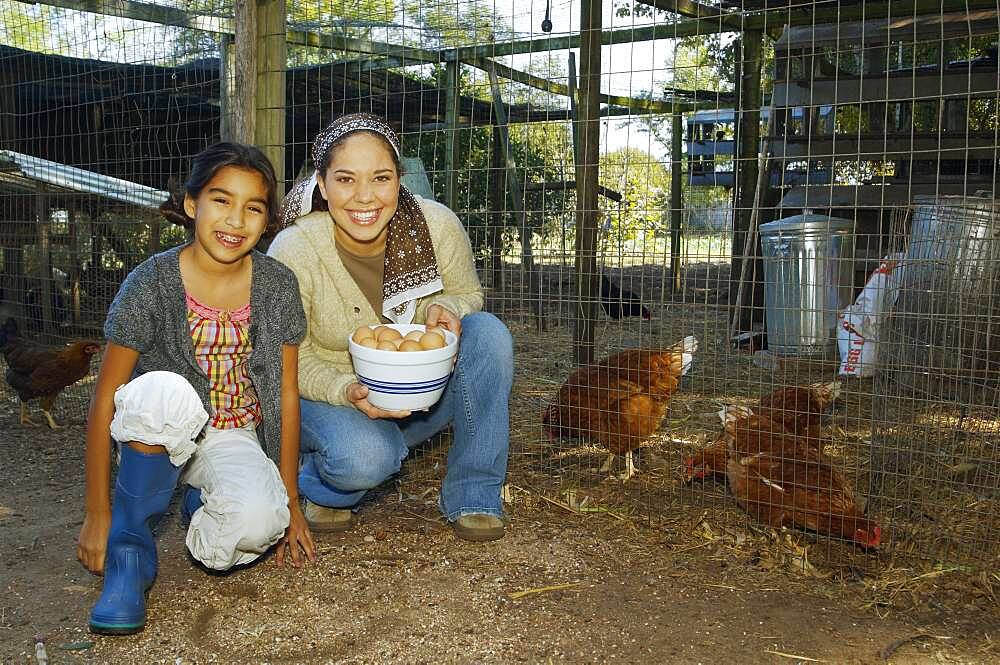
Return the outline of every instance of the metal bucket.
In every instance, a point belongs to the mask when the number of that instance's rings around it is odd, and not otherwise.
[[[910,387],[915,392],[968,402],[996,405],[1000,397],[1000,234],[1000,202],[985,198],[953,196],[917,196],[915,200],[910,240],[901,268],[898,289],[886,329],[884,354],[880,352],[884,370],[890,371],[900,387]]]
[[[836,329],[838,313],[851,302],[853,273],[852,240],[853,221],[824,215],[802,214],[761,225],[760,229],[765,283],[764,293],[769,349],[781,355],[808,356],[829,355],[836,347]]]

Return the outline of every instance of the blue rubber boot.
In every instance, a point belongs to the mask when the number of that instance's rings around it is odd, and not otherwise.
[[[201,490],[191,486],[187,486],[184,492],[181,508],[181,523],[186,528],[190,523],[193,515],[203,504]]]
[[[121,445],[121,461],[115,487],[111,523],[106,554],[103,592],[91,612],[89,626],[92,633],[111,635],[133,634],[142,631],[146,623],[145,594],[154,581],[157,571],[157,553],[152,531],[153,523],[166,512],[181,470],[172,464],[167,454],[150,454],[137,451],[127,445]]]

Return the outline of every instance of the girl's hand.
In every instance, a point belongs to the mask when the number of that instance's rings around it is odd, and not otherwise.
[[[78,538],[77,559],[91,572],[98,575],[103,575],[106,550],[111,521],[110,511],[102,512],[87,512]]]
[[[459,337],[461,336],[461,322],[457,315],[440,305],[436,304],[432,304],[427,308],[425,318],[425,326],[430,327],[439,326],[445,328]]]
[[[353,406],[367,415],[372,419],[386,418],[395,419],[405,418],[411,415],[411,411],[388,411],[371,405],[367,399],[369,388],[359,383],[355,382],[347,386],[346,391],[346,396]]]
[[[278,542],[276,554],[276,564],[282,569],[284,565],[286,547],[290,548],[291,565],[296,568],[301,567],[302,553],[309,562],[315,562],[315,549],[311,533],[297,500],[289,503],[290,519],[289,524],[282,539]]]

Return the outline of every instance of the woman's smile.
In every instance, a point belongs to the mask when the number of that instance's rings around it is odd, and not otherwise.
[[[382,210],[382,208],[371,210],[347,210],[352,222],[363,225],[369,225],[375,223],[378,219]]]

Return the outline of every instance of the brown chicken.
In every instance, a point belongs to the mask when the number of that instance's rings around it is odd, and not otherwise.
[[[840,394],[840,381],[778,390],[762,397],[759,405],[751,410],[743,407],[729,406],[723,408],[719,414],[728,433],[735,438],[735,444],[742,455],[749,455],[764,451],[777,453],[789,446],[789,450],[811,450],[822,453],[821,417]],[[725,432],[710,446],[685,460],[686,480],[700,479],[712,476],[722,479],[726,474],[727,440]],[[798,452],[797,457],[803,457],[804,453]]]
[[[840,394],[842,384],[838,381],[781,389],[764,396],[760,400],[759,407],[753,408],[756,414],[769,418],[772,422],[780,423],[785,430],[794,434],[818,439],[821,435],[821,417]]]
[[[51,429],[60,429],[50,413],[57,395],[64,389],[80,380],[89,373],[92,355],[100,352],[100,345],[93,341],[76,341],[64,347],[46,347],[23,339],[19,336],[16,322],[9,318],[0,330],[0,348],[7,363],[6,381],[17,394],[21,402],[20,424],[36,424],[27,417],[27,401],[34,398],[41,398],[41,408]]]
[[[740,454],[747,456],[763,452],[781,457],[808,459],[821,452],[818,446],[819,440],[798,436],[784,429],[782,425],[745,407],[726,405],[719,414],[724,423],[724,430],[710,446],[685,460],[686,471],[685,480],[701,479],[711,477],[721,480],[725,478],[730,445]]]
[[[696,337],[689,336],[665,350],[643,349],[626,350],[594,364],[579,368],[563,383],[553,404],[549,405],[543,416],[543,427],[551,437],[588,438],[604,445],[611,453],[602,471],[609,469],[615,455],[625,455],[626,471],[620,478],[625,481],[637,472],[632,452],[660,426],[668,402],[678,386],[680,377],[688,371],[698,344]]]
[[[868,548],[879,547],[881,540],[881,527],[862,513],[855,500],[853,490],[844,478],[825,457],[818,453],[811,459],[795,459],[765,452],[745,456],[738,451],[730,439],[727,472],[730,489],[740,506],[755,519],[776,528],[782,526],[803,528],[854,541]]]

